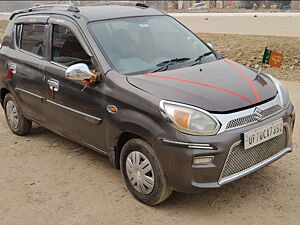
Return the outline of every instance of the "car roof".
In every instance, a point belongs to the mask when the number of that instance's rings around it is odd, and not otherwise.
[[[159,11],[152,8],[133,7],[131,6],[109,5],[104,5],[100,6],[94,6],[78,7],[79,11],[80,10],[79,14],[83,15],[85,17],[90,21],[103,20],[119,18],[128,17],[146,16],[165,15],[164,13]]]
[[[58,14],[62,15],[73,16],[76,14],[85,18],[89,21],[105,20],[112,19],[128,17],[149,16],[161,15],[165,15],[165,13],[155,9],[148,7],[129,6],[117,5],[107,5],[87,6],[71,7],[59,5],[55,5],[51,6],[43,6],[31,8],[30,9],[20,10],[13,12],[11,19],[16,15],[21,16],[25,16],[41,14]]]

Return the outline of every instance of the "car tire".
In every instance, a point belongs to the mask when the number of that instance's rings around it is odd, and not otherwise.
[[[121,151],[120,158],[121,173],[128,189],[136,199],[143,203],[147,205],[153,206],[158,204],[164,201],[172,194],[172,190],[167,182],[166,178],[159,160],[155,152],[151,146],[146,142],[140,139],[131,139],[124,145]]]
[[[26,135],[26,134],[30,133],[32,126],[32,121],[29,120],[25,118],[20,109],[20,107],[15,97],[11,94],[7,94],[5,97],[3,107],[4,105],[5,118],[6,116],[7,123],[12,132],[17,135],[22,136]]]

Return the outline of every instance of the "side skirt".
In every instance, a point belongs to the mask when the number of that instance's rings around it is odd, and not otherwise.
[[[27,119],[32,121],[38,124],[44,128],[56,134],[65,138],[81,145],[97,152],[102,154],[106,156],[109,156],[109,153],[103,150],[93,146],[89,144],[73,138],[65,135],[57,130],[51,129],[46,125],[31,118],[27,116],[25,116]]]

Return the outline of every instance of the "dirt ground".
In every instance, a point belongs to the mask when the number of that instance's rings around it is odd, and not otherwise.
[[[294,225],[300,224],[300,199],[299,195],[300,181],[300,148],[300,129],[299,122],[296,123],[294,138],[294,151],[278,161],[251,175],[218,189],[207,189],[198,194],[173,193],[170,199],[157,207],[148,207],[136,201],[126,189],[118,170],[111,168],[106,157],[87,149],[35,125],[31,134],[25,137],[19,137],[12,134],[7,127],[2,110],[0,108],[0,225],[13,225],[20,224],[25,225],[56,224],[61,225],[92,224],[169,224],[188,225],[199,224],[212,225],[216,224],[231,225],[257,224],[262,225],[279,225],[283,224]],[[291,64],[289,59],[299,59],[299,38],[272,38],[257,36],[250,36],[199,34],[203,39],[210,42],[223,54],[230,58],[240,60],[244,65],[253,57],[259,57],[266,44],[278,51],[282,49],[289,53],[284,64],[296,67],[292,70],[288,68],[266,70],[275,74],[278,78],[293,81],[299,81],[299,63]],[[285,82],[290,91],[291,98],[296,107],[296,113],[300,115],[300,84],[293,82]],[[253,66],[260,60],[254,59]],[[241,49],[243,55],[238,55]]]
[[[195,9],[191,10],[187,9],[181,10],[170,10],[166,12],[175,13],[266,13],[275,13],[282,12],[286,13],[293,12],[300,12],[300,10],[294,10],[290,9],[288,10],[272,9],[254,9],[236,8],[211,8],[207,9]]]
[[[280,52],[284,54],[283,63],[281,68],[274,68],[267,65],[263,71],[272,75],[279,79],[283,80],[300,82],[300,37],[278,37],[272,36],[250,35],[224,34],[219,34],[197,33],[204,41],[211,43],[218,52],[225,56],[246,66],[257,69],[261,68],[260,64],[265,47],[267,47],[272,50]]]
[[[283,36],[286,37],[300,37],[300,30],[295,28],[299,26],[300,20],[299,13],[293,13],[295,14],[287,13],[264,13],[260,14],[252,13],[245,14],[239,13],[231,13],[227,14],[217,13],[178,13],[174,14],[170,14],[188,27],[195,33],[207,33],[230,34],[255,35]]]
[[[2,42],[2,38],[5,31],[5,29],[7,25],[7,21],[5,20],[0,20],[0,39],[1,41],[0,42]]]
[[[278,161],[249,176],[218,189],[208,189],[198,194],[192,194],[174,193],[168,201],[156,207],[148,207],[136,201],[126,189],[118,170],[111,168],[106,157],[89,150],[56,135],[42,128],[35,126],[31,134],[25,137],[19,137],[12,134],[7,127],[2,110],[0,110],[0,117],[0,225],[8,224],[12,225],[19,224],[27,225],[54,224],[64,225],[87,224],[169,224],[188,225],[197,224],[214,225],[212,224],[233,225],[255,224],[264,225],[272,224],[277,225],[285,224],[294,225],[300,224],[300,200],[299,196],[300,178],[300,148],[300,127],[297,122],[294,137],[295,148],[293,153],[287,155]],[[300,105],[299,83],[286,83],[291,92],[291,97],[296,106]],[[299,106],[296,113],[300,113]]]

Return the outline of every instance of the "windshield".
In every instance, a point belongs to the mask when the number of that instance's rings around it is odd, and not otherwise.
[[[192,33],[174,19],[168,16],[149,16],[143,17],[126,18],[102,21],[95,22],[91,24],[90,28],[93,35],[111,63],[114,68],[123,74],[138,74],[157,70],[167,61],[173,60],[171,65],[176,64],[176,66],[167,66],[166,69],[174,69],[185,65],[189,62],[194,62],[199,56],[211,51],[205,44]],[[209,60],[216,60],[215,54],[208,55]],[[177,60],[184,58],[189,60]]]

